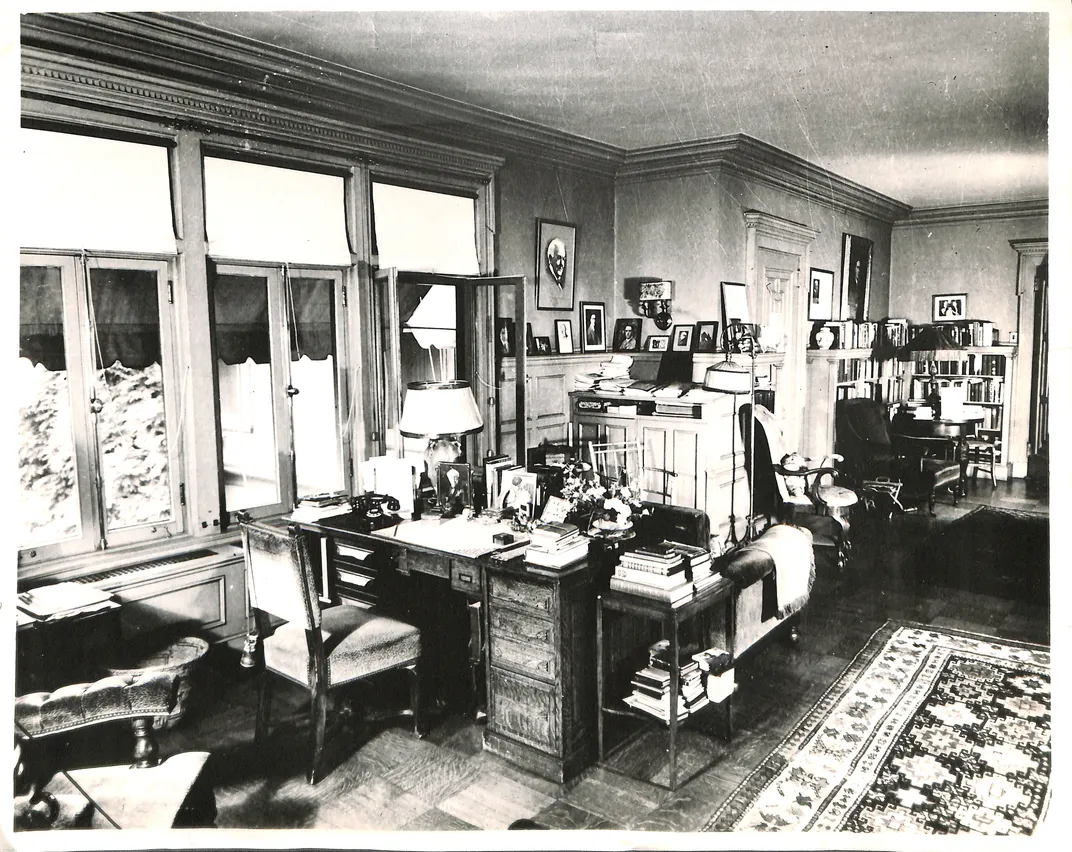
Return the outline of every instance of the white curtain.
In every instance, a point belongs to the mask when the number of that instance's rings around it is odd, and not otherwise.
[[[24,248],[109,250],[175,254],[176,248],[173,225],[167,148],[160,146],[24,128],[20,131],[21,156],[17,170],[23,187],[17,199],[9,197],[10,212],[16,220],[20,244]]]
[[[206,224],[210,256],[223,259],[301,263],[331,266],[351,266],[345,221],[344,181],[342,177],[205,156],[204,169]]]
[[[374,181],[372,189],[373,210],[378,258],[377,265],[381,268],[395,267],[402,270],[471,275],[479,274],[476,246],[475,202],[473,198],[415,189]]]

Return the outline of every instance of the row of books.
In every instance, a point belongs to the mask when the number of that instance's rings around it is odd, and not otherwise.
[[[666,723],[670,722],[672,697],[671,688],[671,665],[677,665],[679,674],[677,704],[677,720],[682,721],[690,715],[710,703],[703,680],[703,674],[699,664],[687,650],[682,652],[677,661],[671,661],[670,649],[668,640],[661,640],[650,647],[647,664],[635,672],[631,680],[632,692],[623,699],[625,703]]]
[[[833,336],[833,344],[828,348],[837,349],[870,348],[874,345],[879,335],[879,323],[872,321],[837,320],[824,323],[817,323],[812,335],[812,348],[820,348],[815,338],[819,328],[824,327],[830,330]]]
[[[939,328],[963,346],[977,346],[981,347],[998,345],[999,337],[999,331],[994,326],[993,322],[986,320],[960,320],[952,322],[945,322],[932,324]],[[909,327],[908,336],[909,341],[929,326],[924,324]]]
[[[902,348],[929,325],[910,325],[906,318],[887,318],[881,321],[836,320],[816,325],[816,332],[821,325],[833,332],[834,341],[830,349],[878,348],[890,351]],[[998,344],[999,332],[989,320],[963,320],[954,322],[934,323],[962,346],[993,346]]]
[[[964,357],[953,359],[940,359],[935,362],[939,375],[950,376],[1004,377],[1006,369],[1006,356],[997,354],[965,353]],[[915,361],[915,373],[924,374],[928,372],[928,360],[920,358]]]
[[[574,563],[588,556],[588,540],[582,536],[577,525],[565,522],[537,522],[530,531],[530,543],[526,553],[526,561],[537,566],[552,568],[560,568]]]
[[[706,549],[668,540],[664,540],[658,544],[642,545],[622,555],[610,581],[610,589],[640,595],[674,603],[678,603],[692,598],[696,593],[716,582],[720,575],[711,572],[712,554]]]
[[[882,362],[866,358],[846,358],[838,361],[837,374],[837,381],[840,383],[864,380],[878,380],[882,374]]]

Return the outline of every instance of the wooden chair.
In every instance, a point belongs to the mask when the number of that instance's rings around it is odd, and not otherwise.
[[[972,469],[973,482],[981,470],[988,472],[991,482],[992,488],[996,487],[996,477],[995,473],[997,452],[1000,446],[1000,441],[994,442],[974,437],[965,439],[964,444],[965,461]]]
[[[263,670],[256,717],[255,742],[262,743],[267,733],[272,697],[272,675],[283,677],[308,689],[311,696],[311,724],[312,758],[308,776],[311,785],[320,780],[326,725],[328,691],[391,669],[405,668],[411,675],[411,706],[415,734],[420,735],[420,701],[419,678],[420,634],[418,628],[362,607],[341,605],[321,609],[304,535],[295,528],[289,531],[255,522],[241,525],[251,603],[263,643]],[[273,629],[271,616],[286,622]]]
[[[153,672],[136,675],[115,675],[90,683],[73,684],[50,692],[35,692],[16,698],[14,712],[16,755],[14,794],[14,822],[16,829],[73,828],[167,829],[175,827],[211,827],[216,817],[215,796],[203,770],[210,755],[206,752],[183,752],[162,760],[153,734],[153,718],[168,715],[176,704],[179,678],[175,673]],[[115,727],[116,720],[129,720],[134,734],[132,757],[118,765],[87,765],[78,758],[85,745],[97,760],[102,747],[112,758],[107,732],[121,735],[122,729]]]

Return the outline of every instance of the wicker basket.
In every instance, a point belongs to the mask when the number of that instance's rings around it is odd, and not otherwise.
[[[194,670],[210,647],[207,641],[198,637],[182,637],[141,655],[132,660],[123,660],[122,666],[106,666],[109,674],[129,676],[150,672],[163,672],[179,675],[178,692],[174,708],[168,716],[155,718],[152,725],[156,729],[170,729],[176,726],[184,716],[189,696],[193,688]]]

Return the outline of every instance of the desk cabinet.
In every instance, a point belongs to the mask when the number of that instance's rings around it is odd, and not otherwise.
[[[586,563],[551,577],[528,572],[521,560],[502,564],[488,563],[486,570],[486,606],[488,614],[488,716],[484,747],[543,777],[563,783],[591,762],[594,737],[594,663],[595,659],[593,571]]]

